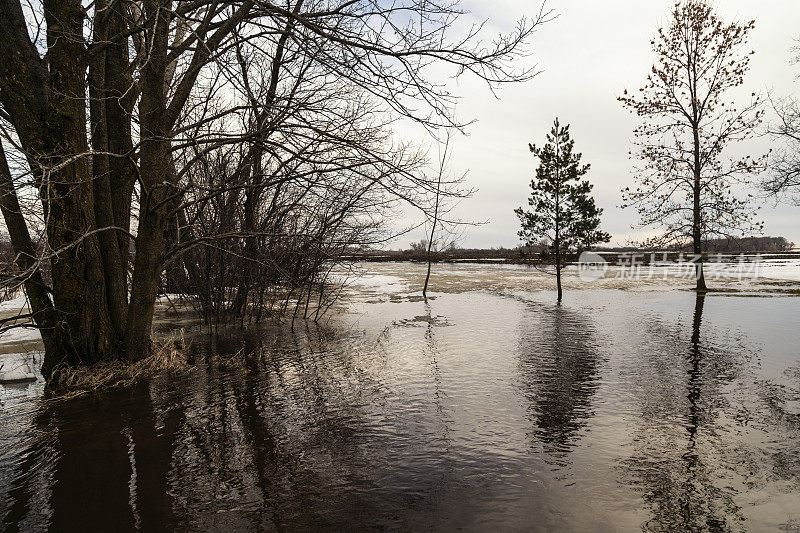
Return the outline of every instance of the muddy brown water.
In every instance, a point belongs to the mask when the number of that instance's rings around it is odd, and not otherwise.
[[[395,288],[394,298],[375,297],[380,287],[322,327],[267,328],[242,336],[194,339],[194,353],[259,352],[263,360],[230,369],[201,364],[188,376],[162,376],[132,388],[51,404],[40,402],[38,385],[5,389],[0,417],[0,519],[4,530],[373,530],[410,530],[721,531],[800,530],[800,299],[789,296],[751,297],[711,294],[699,300],[689,291],[584,290],[568,292],[564,304],[555,306],[550,291],[500,290],[438,293],[426,302]]]

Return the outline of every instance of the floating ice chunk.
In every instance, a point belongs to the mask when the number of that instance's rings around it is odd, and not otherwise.
[[[6,384],[13,383],[19,383],[35,381],[37,378],[27,363],[22,363],[13,369],[6,372],[0,373],[0,383]]]

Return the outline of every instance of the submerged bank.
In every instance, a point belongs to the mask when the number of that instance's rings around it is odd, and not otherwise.
[[[611,276],[590,284],[570,276],[563,305],[556,307],[547,276],[520,268],[458,265],[433,270],[434,298],[419,299],[416,265],[369,265],[368,275],[352,280],[344,307],[325,326],[265,327],[246,336],[198,338],[190,345],[195,354],[259,354],[236,366],[201,365],[189,376],[160,376],[131,387],[44,406],[37,399],[39,385],[5,389],[0,424],[0,514],[4,528],[36,529],[81,524],[84,528],[150,529],[155,528],[252,530],[275,529],[554,529],[665,530],[686,529],[753,530],[798,528],[796,509],[800,508],[800,333],[792,280],[764,279],[738,286],[742,292],[713,293],[700,300],[677,281],[639,283]]]

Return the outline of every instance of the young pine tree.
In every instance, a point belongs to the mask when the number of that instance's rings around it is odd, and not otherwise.
[[[610,241],[610,235],[599,230],[601,209],[597,207],[591,195],[592,185],[581,178],[588,173],[590,165],[581,163],[581,153],[573,153],[574,143],[569,134],[569,125],[561,126],[557,118],[543,148],[530,144],[529,149],[540,161],[536,174],[530,185],[532,190],[528,203],[533,211],[524,211],[521,207],[514,210],[521,222],[519,235],[528,246],[544,240],[550,244],[547,259],[555,268],[559,303],[562,297],[561,271],[568,255],[588,248],[598,243]]]

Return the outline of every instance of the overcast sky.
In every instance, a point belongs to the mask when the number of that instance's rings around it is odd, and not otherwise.
[[[457,111],[462,119],[478,119],[469,129],[469,136],[455,139],[452,163],[454,173],[468,171],[468,184],[479,191],[459,206],[458,215],[474,220],[489,220],[489,224],[468,228],[461,242],[467,247],[517,246],[518,221],[512,210],[526,203],[528,184],[537,162],[526,148],[529,142],[542,143],[556,116],[570,125],[576,148],[593,167],[588,177],[593,184],[596,201],[604,210],[602,227],[612,234],[612,244],[622,244],[644,234],[630,225],[637,223],[633,210],[619,210],[621,188],[632,183],[632,162],[628,159],[633,129],[638,119],[623,109],[616,98],[624,90],[641,88],[654,58],[649,43],[659,25],[667,19],[673,0],[549,0],[547,4],[559,17],[541,27],[532,40],[530,64],[537,64],[542,73],[529,82],[503,88],[497,100],[477,81],[461,80],[455,90],[462,98]],[[800,66],[790,64],[791,49],[800,34],[800,0],[719,0],[715,6],[725,18],[756,19],[750,42],[755,52],[745,84],[746,90],[769,92],[777,96],[800,93]],[[471,0],[464,3],[478,19],[487,19],[496,30],[508,30],[520,16],[532,16],[539,8],[538,2],[507,0]],[[762,209],[766,235],[784,236],[800,245],[800,207],[765,202]],[[402,248],[423,233],[417,232],[398,239],[392,246]],[[761,139],[755,149],[768,147],[768,139]]]

